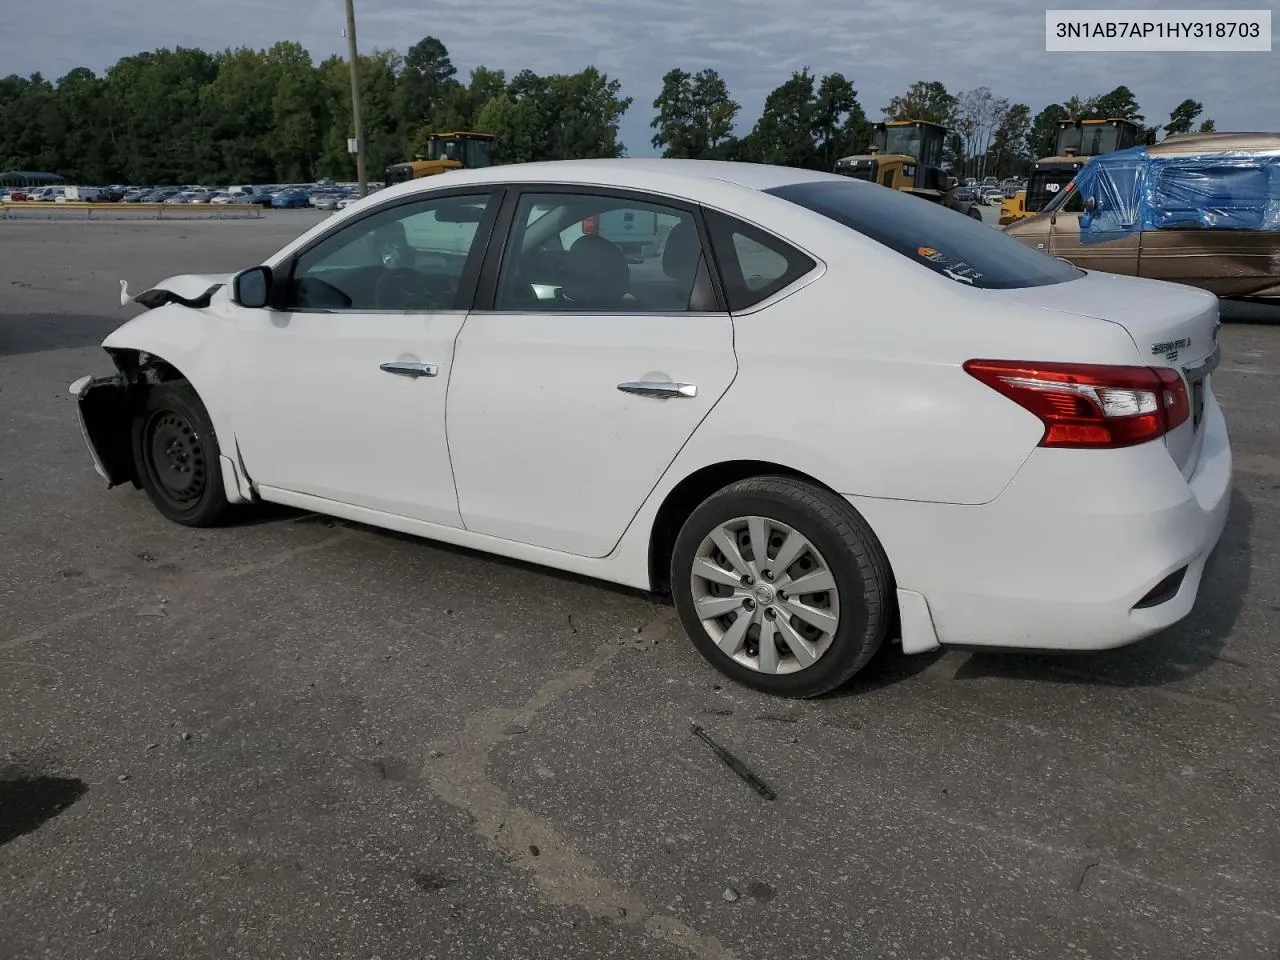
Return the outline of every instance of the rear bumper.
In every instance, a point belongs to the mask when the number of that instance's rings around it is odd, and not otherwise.
[[[1205,431],[1199,462],[1192,476],[1185,479],[1161,442],[1115,451],[1036,450],[1007,489],[988,505],[967,506],[849,498],[882,539],[899,587],[923,595],[940,644],[1052,650],[1100,650],[1126,645],[1162,630],[1185,617],[1194,607],[1206,563],[1225,527],[1231,499],[1232,460],[1225,418],[1211,394],[1206,400]],[[1181,570],[1181,580],[1174,590],[1152,591]]]

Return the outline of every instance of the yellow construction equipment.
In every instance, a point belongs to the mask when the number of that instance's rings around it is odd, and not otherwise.
[[[1035,161],[1025,189],[1001,203],[999,224],[1003,226],[1040,212],[1074,177],[1076,172],[1093,157],[1128,148],[1136,144],[1142,127],[1130,120],[1112,119],[1068,120],[1060,121],[1053,155]]]
[[[977,219],[981,219],[981,210],[977,204],[954,200],[956,180],[947,174],[943,159],[949,144],[954,155],[961,153],[960,137],[942,125],[923,120],[898,120],[876,123],[873,129],[872,146],[867,154],[846,156],[836,162],[833,172],[876,183],[946,205]]]
[[[492,165],[494,136],[490,134],[460,131],[430,135],[427,155],[414,160],[391,165],[386,169],[385,180],[388,185],[413,179],[440,174],[450,170],[482,168]]]

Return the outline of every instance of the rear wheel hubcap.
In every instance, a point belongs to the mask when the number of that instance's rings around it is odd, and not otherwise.
[[[840,596],[831,567],[813,543],[789,525],[767,517],[739,517],[719,525],[702,540],[695,554],[689,580],[695,609],[704,628],[722,652],[744,667],[766,674],[790,674],[814,665],[829,649],[840,624]]]

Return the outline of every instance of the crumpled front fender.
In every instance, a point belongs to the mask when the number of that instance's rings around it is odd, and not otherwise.
[[[127,483],[140,487],[135,467],[131,440],[132,400],[124,375],[119,373],[112,376],[100,377],[84,376],[70,385],[70,392],[77,402],[78,419],[82,434],[91,454],[95,471],[112,487]]]

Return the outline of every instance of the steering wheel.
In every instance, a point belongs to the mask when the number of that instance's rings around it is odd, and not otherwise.
[[[381,274],[375,288],[375,301],[380,309],[414,310],[446,309],[453,304],[456,291],[453,283],[448,277],[426,276],[410,268],[391,268]]]
[[[374,239],[377,246],[377,258],[386,268],[402,268],[410,261],[409,250],[402,244],[397,242],[389,236],[381,236]]]

